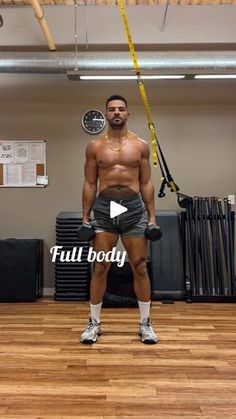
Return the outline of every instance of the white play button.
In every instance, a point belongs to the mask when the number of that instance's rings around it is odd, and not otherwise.
[[[128,209],[125,207],[113,201],[110,201],[110,218],[113,218],[127,211]]]

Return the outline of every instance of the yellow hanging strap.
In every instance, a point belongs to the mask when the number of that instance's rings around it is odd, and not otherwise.
[[[124,6],[123,0],[117,0],[120,11],[123,24],[126,34],[128,42],[130,52],[133,62],[134,70],[136,74],[137,78],[137,82],[144,106],[148,122],[149,129],[151,138],[152,156],[154,168],[158,166],[158,162],[156,144],[156,136],[155,127],[152,118],[151,112],[147,98],[145,89],[141,75],[137,58],[128,24],[126,13]]]

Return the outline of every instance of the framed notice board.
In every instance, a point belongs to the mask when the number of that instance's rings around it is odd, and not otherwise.
[[[46,173],[46,141],[33,141],[19,140],[15,141],[11,140],[0,140],[0,187],[45,187],[48,183],[48,179]]]

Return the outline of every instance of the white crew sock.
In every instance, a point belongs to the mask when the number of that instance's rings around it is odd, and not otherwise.
[[[90,303],[91,318],[96,320],[99,324],[100,322],[100,316],[102,304],[102,301],[101,303],[94,305]]]
[[[141,324],[143,320],[149,318],[150,314],[150,309],[151,301],[147,302],[143,302],[139,301],[138,302],[140,313],[140,322]]]

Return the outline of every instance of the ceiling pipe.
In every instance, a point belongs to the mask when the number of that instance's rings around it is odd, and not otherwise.
[[[49,50],[51,51],[55,51],[56,49],[53,39],[48,26],[43,12],[38,0],[30,0],[32,6],[34,10],[36,18],[37,18],[43,33],[48,45]]]
[[[0,73],[26,73],[49,74],[62,74],[75,69],[80,74],[102,74],[106,75],[113,74],[134,74],[132,61],[129,52],[97,52],[88,51],[84,52],[78,52],[77,59],[72,52],[51,53],[39,52],[0,52]],[[208,74],[225,74],[236,73],[236,51],[180,51],[154,52],[137,52],[140,69],[142,74]]]

